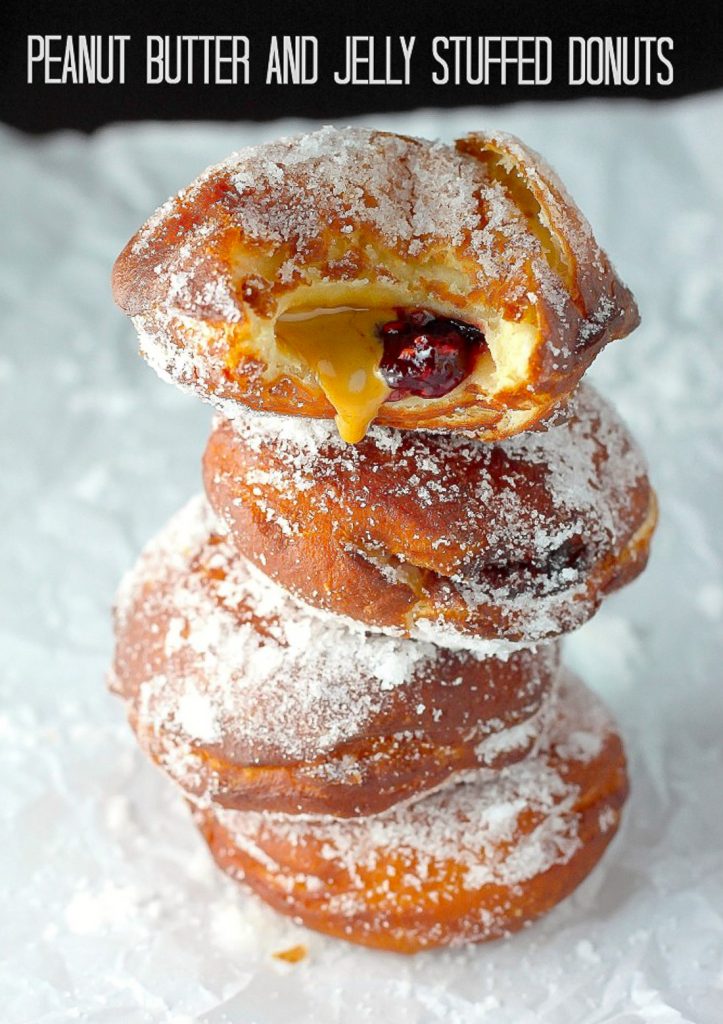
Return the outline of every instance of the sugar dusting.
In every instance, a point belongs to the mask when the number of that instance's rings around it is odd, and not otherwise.
[[[460,250],[460,256],[477,265],[477,281],[506,280],[510,301],[524,299],[530,283],[525,272],[531,265],[544,279],[548,292],[564,307],[565,290],[544,259],[544,249],[511,196],[479,160],[442,143],[380,133],[372,130],[328,128],[240,150],[206,171],[178,197],[190,206],[211,180],[229,180],[236,194],[229,202],[234,224],[249,240],[280,247],[292,243],[293,253],[279,272],[282,280],[293,281],[317,255],[319,241],[333,224],[348,240],[361,229],[370,230],[401,259],[432,259],[441,246]],[[214,299],[214,292],[219,292],[216,317],[234,318],[223,279],[214,281],[209,295],[182,294],[195,286],[194,267],[187,267],[198,234],[207,235],[213,230],[213,221],[192,225],[171,264],[159,264],[157,273],[168,277],[167,309],[190,312]],[[135,254],[144,254],[159,226],[178,217],[171,199],[144,226],[133,245]]]
[[[401,578],[389,551],[389,508],[415,528],[435,535],[436,558],[417,562],[462,602],[471,618],[482,605],[503,609],[508,623],[497,639],[531,642],[577,627],[593,613],[599,596],[589,585],[589,575],[620,555],[641,523],[633,499],[636,489],[647,488],[643,456],[615,411],[590,387],[582,386],[570,405],[567,418],[543,431],[519,435],[496,445],[483,444],[468,434],[401,431],[374,425],[362,445],[345,446],[328,422],[256,413],[229,402],[222,407],[243,447],[243,466],[249,473],[244,499],[253,506],[259,501],[269,522],[276,521],[287,537],[313,532],[315,519],[342,523],[349,548],[368,560],[380,551],[379,572],[393,580]],[[473,643],[463,628],[413,609],[409,628],[411,636],[452,647]],[[374,483],[382,461],[391,484],[382,493]],[[407,564],[415,565],[414,552],[404,552]],[[220,508],[231,526],[232,511]]]
[[[445,863],[460,864],[463,885],[473,891],[491,884],[512,887],[542,873],[555,864],[565,864],[579,848],[578,786],[567,780],[559,760],[589,763],[598,755],[613,726],[604,706],[577,681],[568,676],[552,699],[548,726],[534,755],[501,770],[470,773],[463,782],[440,787],[435,793],[362,820],[337,821],[331,818],[304,818],[279,814],[214,810],[236,844],[253,857],[262,857],[268,870],[289,882],[324,891],[323,877],[287,875],[287,868],[265,853],[265,840],[283,842],[295,849],[318,844],[323,858],[347,880],[338,895],[328,893],[330,910],[353,917],[369,904],[368,872],[388,860],[403,877],[402,890],[424,890],[429,879],[433,886],[445,877]],[[379,911],[399,899],[399,889],[392,893],[384,882],[370,895]],[[536,822],[530,830],[519,827],[522,818]],[[570,732],[578,738],[570,743]]]
[[[312,761],[360,734],[384,711],[390,692],[434,677],[447,653],[433,644],[350,628],[343,618],[309,609],[238,556],[203,497],[192,500],[146,548],[136,567],[123,582],[117,600],[117,621],[124,628],[130,614],[165,617],[162,671],[149,665],[139,693],[139,718],[146,723],[161,725],[186,743],[229,744],[257,762],[273,759]],[[532,696],[540,687],[538,672],[553,672],[558,652],[550,646],[531,659],[527,685],[530,695],[529,715],[537,708]],[[165,578],[174,581],[159,608],[154,582]],[[136,652],[124,646],[121,657],[132,658]],[[473,664],[478,655],[467,652],[463,657]],[[497,727],[489,722],[482,734]]]
[[[138,233],[127,258],[143,266],[160,238],[159,262],[154,263],[147,295],[128,299],[143,355],[162,377],[207,397],[216,391],[220,357],[229,355],[224,329],[245,320],[247,295],[259,289],[275,293],[263,315],[273,317],[277,292],[323,281],[395,283],[404,264],[418,266],[420,286],[484,306],[491,301],[497,313],[515,309],[514,320],[544,302],[546,331],[538,331],[538,345],[547,347],[556,371],[564,372],[612,325],[627,315],[626,299],[616,294],[607,263],[587,224],[545,162],[504,133],[479,140],[494,164],[496,147],[501,144],[515,162],[525,189],[545,197],[537,219],[544,219],[556,254],[574,254],[578,269],[566,265],[564,276],[587,274],[585,308],[578,288],[571,289],[516,192],[496,175],[487,161],[443,143],[381,133],[370,129],[325,127],[317,131],[242,149],[207,170],[175,198],[162,205]],[[225,257],[227,236],[243,251],[243,259]],[[264,367],[249,365],[244,368],[257,378]],[[199,204],[204,216],[186,216]],[[176,239],[168,246],[166,232]]]
[[[170,600],[159,609],[167,619],[161,671],[149,671],[138,688],[138,717],[152,726],[161,723],[186,740],[212,747],[231,735],[240,746],[255,746],[257,763],[281,749],[284,757],[306,762],[332,751],[378,715],[385,694],[430,671],[444,651],[465,650],[468,657],[505,653],[575,627],[593,612],[597,595],[588,593],[587,576],[600,562],[617,557],[632,534],[630,493],[644,478],[644,464],[625,430],[594,393],[583,390],[567,419],[544,432],[485,448],[471,435],[407,435],[374,427],[364,448],[343,449],[325,424],[288,424],[226,407],[239,437],[254,451],[277,459],[269,468],[263,460],[246,479],[256,513],[290,545],[303,528],[294,497],[303,492],[335,521],[365,508],[367,528],[356,550],[391,583],[411,566],[391,560],[373,529],[382,507],[366,509],[364,476],[391,454],[399,481],[392,497],[434,512],[446,526],[434,534],[442,584],[469,608],[504,606],[515,625],[479,646],[440,613],[417,614],[408,631],[415,641],[368,630],[296,600],[240,558],[203,501],[192,503],[147,550],[119,598],[119,624],[141,611],[158,616],[152,583],[180,565]],[[208,323],[236,324],[244,307],[228,268],[213,257],[214,233],[227,214],[243,239],[287,254],[275,283],[302,283],[331,227],[349,240],[360,229],[404,261],[418,260],[433,271],[439,249],[449,248],[481,289],[490,281],[505,281],[505,302],[524,308],[536,298],[561,322],[576,312],[543,244],[509,190],[481,163],[447,147],[377,133],[324,131],[238,153],[197,180],[180,198],[191,207],[216,180],[233,186],[209,217],[180,225],[181,242],[155,268],[164,300],[135,317],[145,355],[164,377],[212,394]],[[599,752],[611,725],[580,685],[566,681],[523,721],[478,739],[477,753],[482,765],[515,748],[534,751],[514,766],[454,776],[434,792],[353,823],[213,809],[241,846],[290,887],[298,884],[266,850],[263,836],[280,837],[294,848],[321,842],[321,856],[350,878],[348,890],[329,898],[330,911],[357,918],[372,904],[395,900],[388,878],[371,888],[367,875],[384,855],[403,876],[404,889],[420,891],[450,863],[460,866],[463,886],[474,891],[491,884],[513,887],[569,860],[580,847],[577,787],[567,780],[559,759],[589,763]],[[619,312],[611,298],[601,295],[577,320],[578,342],[593,341]],[[136,257],[153,246],[152,233],[181,214],[170,204],[137,236]],[[336,260],[341,280],[363,277],[350,246]],[[583,221],[571,245],[582,253],[591,242]],[[179,746],[177,760],[193,776],[192,750]],[[543,482],[531,501],[523,496],[536,469]],[[310,874],[302,882],[311,891],[323,891],[323,877]],[[446,472],[452,463],[464,467],[461,483]],[[504,461],[507,475],[489,471],[493,459]],[[483,913],[482,929],[495,925],[490,908]],[[578,543],[584,557],[568,557]],[[552,351],[561,369],[565,353]]]

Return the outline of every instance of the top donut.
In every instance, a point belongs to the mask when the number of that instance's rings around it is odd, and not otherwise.
[[[112,276],[116,302],[135,322],[144,356],[159,373],[213,401],[230,400],[264,411],[336,419],[343,439],[358,442],[372,421],[404,429],[476,430],[483,440],[497,440],[530,428],[569,394],[602,346],[629,333],[640,320],[634,300],[593,238],[590,227],[553,172],[517,139],[500,133],[467,135],[452,146],[370,130],[325,128],[317,132],[241,150],[205,172],[152,216],[118,256]]]

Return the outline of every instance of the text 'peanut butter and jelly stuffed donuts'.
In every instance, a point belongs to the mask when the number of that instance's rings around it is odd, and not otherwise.
[[[336,419],[341,436],[352,443],[361,439],[372,421],[401,428],[474,429],[483,440],[495,440],[532,427],[573,390],[587,366],[606,343],[629,333],[638,323],[636,304],[594,239],[587,223],[554,174],[538,156],[509,135],[473,133],[450,146],[372,130],[326,128],[314,133],[242,150],[208,171],[158,211],[128,244],[116,262],[113,280],[116,302],[134,319],[143,354],[159,373],[211,400],[226,399],[269,412]]]
[[[658,511],[642,452],[612,407],[580,378],[601,347],[636,327],[637,308],[564,189],[541,159],[509,136],[474,133],[450,146],[376,131],[325,129],[236,153],[160,208],[122,252],[114,269],[115,297],[139,330],[142,353],[162,376],[214,403],[217,410],[203,462],[204,494],[190,501],[149,543],[117,593],[111,689],[122,699],[140,745],[180,788],[218,866],[276,909],[319,931],[363,945],[406,953],[509,936],[566,897],[591,871],[616,833],[628,788],[624,747],[615,723],[599,701],[561,665],[560,637],[585,623],[608,595],[634,580],[645,567]]]

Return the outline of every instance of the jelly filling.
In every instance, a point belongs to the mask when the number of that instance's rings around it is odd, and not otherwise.
[[[388,401],[396,401],[411,395],[426,398],[438,398],[447,394],[460,384],[472,371],[477,357],[485,345],[484,334],[477,328],[465,322],[437,316],[425,309],[397,309],[397,319],[386,322],[378,328],[378,334],[383,344],[383,353],[379,369],[382,376],[391,391]]]

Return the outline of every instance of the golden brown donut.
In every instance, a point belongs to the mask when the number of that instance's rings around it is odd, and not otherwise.
[[[111,685],[127,702],[129,717],[142,745],[190,795],[237,808],[262,808],[290,813],[331,813],[339,817],[376,813],[401,800],[437,785],[453,773],[479,766],[497,767],[518,760],[534,748],[545,722],[544,700],[558,673],[557,645],[501,652],[504,657],[483,657],[383,635],[370,636],[331,615],[318,613],[300,604],[241,559],[218,526],[204,499],[195,499],[150,544],[122,586],[116,608],[117,643]]]
[[[401,428],[477,429],[485,440],[495,440],[529,428],[568,394],[605,343],[628,334],[639,323],[635,302],[593,237],[589,226],[549,166],[517,140],[501,133],[472,133],[450,146],[373,130],[325,128],[317,132],[242,150],[207,171],[159,209],[131,240],[116,261],[112,283],[117,304],[134,319],[143,354],[160,374],[211,399],[229,399],[261,410],[336,419],[347,441],[359,440],[371,420]],[[382,333],[381,326],[396,323],[404,328]]]
[[[204,482],[210,502],[229,527],[239,550],[276,581],[313,605],[347,615],[376,627],[401,629],[408,635],[446,644],[476,637],[532,642],[581,626],[595,611],[605,595],[633,579],[644,568],[656,519],[655,502],[641,453],[616,413],[589,387],[581,386],[569,405],[565,423],[490,446],[464,435],[373,428],[358,446],[344,446],[331,425],[245,412],[231,422],[218,417],[204,459]]]
[[[400,804],[378,816],[344,821],[225,810],[214,805],[196,810],[196,819],[218,864],[233,877],[244,882],[274,907],[319,931],[363,945],[409,953],[432,947],[490,940],[513,932],[553,907],[579,884],[593,868],[616,831],[627,790],[625,759],[619,735],[601,704],[578,682],[568,680],[562,689],[548,733],[538,754],[498,771],[482,771],[462,784],[451,784],[412,803]]]

